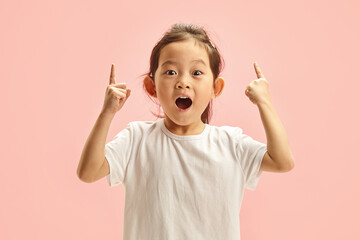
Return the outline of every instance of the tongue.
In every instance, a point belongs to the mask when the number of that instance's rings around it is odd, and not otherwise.
[[[179,108],[184,109],[185,109],[191,106],[192,102],[191,99],[187,98],[188,99],[183,99],[179,98],[176,100],[176,104]]]

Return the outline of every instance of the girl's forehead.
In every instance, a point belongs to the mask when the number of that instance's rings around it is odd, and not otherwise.
[[[199,53],[206,54],[206,51],[204,46],[196,41],[188,39],[188,40],[179,41],[170,43],[163,47],[162,51],[160,51],[164,54],[168,54],[182,52],[191,54],[192,53]]]
[[[209,61],[207,52],[205,49],[205,47],[193,40],[186,40],[184,41],[174,42],[166,45],[161,51],[160,53],[159,62],[161,64],[166,61],[176,61],[177,58],[180,61],[188,61],[198,59],[204,59],[202,60],[206,62],[205,63],[209,64],[208,61]]]

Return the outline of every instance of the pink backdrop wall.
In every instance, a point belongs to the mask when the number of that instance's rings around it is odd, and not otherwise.
[[[358,1],[315,1],[311,0],[206,1],[194,0],[170,1],[18,1],[1,0],[0,5],[0,57],[1,103],[0,239],[89,239],[121,239],[125,191],[122,185],[111,189],[104,178],[92,184],[86,184],[77,178],[76,171],[82,149],[102,107],[112,61],[116,64],[118,82],[126,82],[133,92],[123,109],[115,116],[107,139],[107,143],[131,120],[156,120],[149,111],[157,109],[143,93],[140,75],[148,71],[150,54],[154,45],[171,25],[178,22],[204,25],[222,53],[226,64],[222,75],[226,82],[223,94],[215,102],[212,124],[238,126],[255,139],[266,143],[266,137],[257,107],[251,103],[244,93],[245,85],[257,78],[252,63],[258,61],[269,83],[270,94],[277,112],[287,131],[296,165],[292,172],[282,173],[264,172],[255,191],[246,190],[240,216],[242,240],[269,239],[279,240],[298,239],[360,239],[358,223],[360,195],[359,159],[359,68],[360,42]]]

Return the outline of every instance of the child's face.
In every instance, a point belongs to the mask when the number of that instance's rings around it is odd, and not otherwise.
[[[213,83],[213,75],[210,66],[208,54],[203,46],[196,43],[194,39],[189,39],[184,41],[171,43],[165,46],[161,51],[159,59],[159,65],[155,75],[155,82],[156,94],[167,118],[177,125],[182,125],[199,124],[201,121],[201,116],[211,99],[215,97]],[[189,103],[176,104],[176,101],[182,93],[191,98],[192,104],[184,110],[180,107]],[[198,61],[193,60],[202,60],[204,64]]]

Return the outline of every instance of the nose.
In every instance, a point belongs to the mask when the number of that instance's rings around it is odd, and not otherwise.
[[[190,88],[190,85],[188,81],[186,81],[186,80],[184,77],[182,78],[176,83],[176,87],[177,89],[180,88],[178,89],[186,88]]]

